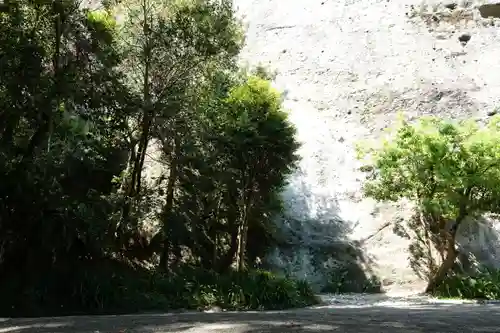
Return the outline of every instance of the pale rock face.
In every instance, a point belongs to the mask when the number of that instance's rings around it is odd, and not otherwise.
[[[276,256],[276,262],[296,275],[321,283],[325,273],[312,267],[311,247],[334,242],[334,237],[328,233],[328,225],[337,224],[330,230],[337,233],[340,224],[351,241],[363,240],[385,224],[408,216],[410,210],[404,205],[378,204],[362,197],[361,188],[364,177],[358,170],[360,163],[356,160],[355,145],[360,139],[379,139],[383,129],[393,125],[399,110],[409,119],[428,114],[449,118],[473,117],[487,120],[487,113],[500,104],[500,29],[497,21],[481,18],[477,5],[466,1],[457,1],[453,11],[438,2],[428,3],[414,0],[233,0],[247,27],[247,42],[242,59],[251,64],[263,64],[277,70],[276,86],[285,92],[285,107],[289,110],[291,121],[297,126],[299,139],[302,143],[300,169],[293,177],[284,195],[290,216],[305,222],[279,224],[302,245],[287,256]],[[422,283],[408,266],[408,241],[394,234],[391,227],[387,227],[364,243],[365,255],[371,259],[369,265],[381,279],[409,288]],[[480,235],[464,242],[491,259],[499,251],[495,248],[486,248],[485,241],[497,237],[481,229]],[[464,48],[460,43],[458,37],[466,32],[472,37]]]

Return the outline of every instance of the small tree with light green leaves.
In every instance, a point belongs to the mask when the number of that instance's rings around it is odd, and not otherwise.
[[[483,127],[473,120],[463,121],[448,121],[430,117],[424,118],[413,124],[403,120],[393,136],[384,141],[382,146],[358,148],[359,158],[367,163],[362,169],[369,174],[364,187],[365,195],[379,201],[397,201],[407,199],[414,203],[420,215],[426,219],[427,232],[438,236],[443,261],[430,273],[426,292],[433,292],[444,280],[453,267],[459,255],[456,239],[457,231],[461,224],[476,216],[488,213],[495,214],[500,213],[500,117],[495,116]]]

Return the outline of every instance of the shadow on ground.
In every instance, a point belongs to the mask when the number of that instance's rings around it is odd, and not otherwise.
[[[71,317],[63,318],[0,320],[0,332],[21,333],[29,332],[50,333],[122,333],[183,332],[190,333],[213,332],[258,333],[299,332],[319,333],[324,332],[344,332],[357,333],[380,332],[449,332],[453,333],[474,332],[497,332],[500,325],[500,308],[492,305],[447,305],[446,304],[409,308],[381,307],[359,308],[323,308],[288,311],[252,313],[215,313],[165,314],[89,317]]]
[[[316,192],[302,177],[297,176],[284,194],[286,207],[286,214],[277,221],[277,237],[279,241],[279,246],[275,256],[276,260],[271,264],[279,267],[297,277],[306,279],[314,285],[318,286],[322,292],[381,292],[380,282],[371,269],[373,265],[372,259],[367,256],[359,243],[349,240],[348,236],[355,226],[354,222],[341,219],[337,200],[329,195]]]

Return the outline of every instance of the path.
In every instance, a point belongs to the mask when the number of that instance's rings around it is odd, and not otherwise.
[[[0,333],[154,333],[170,332],[175,333],[201,333],[205,332],[220,333],[257,333],[306,332],[310,333],[331,332],[366,333],[370,332],[405,333],[438,332],[463,333],[470,332],[498,332],[500,328],[500,306],[492,305],[433,303],[426,299],[396,299],[364,298],[360,301],[358,296],[335,301],[329,300],[331,304],[308,309],[272,312],[220,313],[155,314],[139,315],[77,317],[34,319],[0,319]]]

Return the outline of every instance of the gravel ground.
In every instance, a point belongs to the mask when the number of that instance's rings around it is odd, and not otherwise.
[[[305,309],[272,312],[218,313],[155,314],[110,316],[92,316],[34,319],[0,319],[0,332],[23,333],[27,332],[50,333],[123,333],[176,332],[194,333],[209,332],[261,333],[284,332],[307,332],[311,333],[328,332],[350,332],[354,333],[377,332],[454,332],[458,333],[471,332],[498,332],[500,325],[500,307],[495,305],[459,304],[459,302],[445,301],[437,302],[424,297],[402,298],[388,298],[383,295],[375,296],[348,295],[340,297],[323,296],[323,299],[331,304]]]

